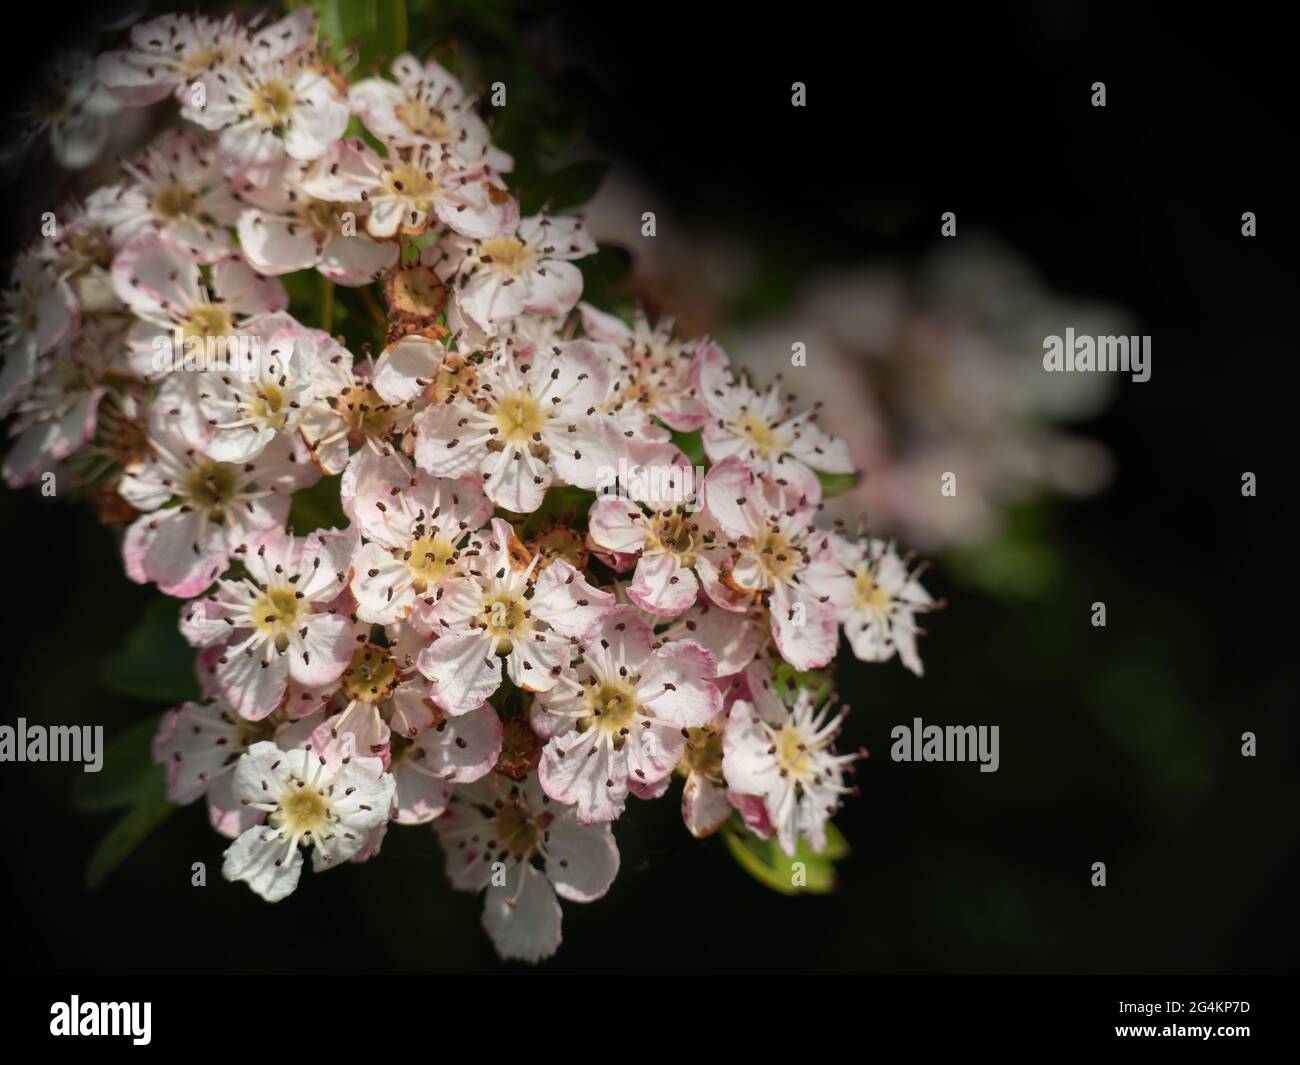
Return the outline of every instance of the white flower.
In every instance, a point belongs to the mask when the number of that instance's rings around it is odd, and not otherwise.
[[[507,342],[479,362],[471,361],[474,379],[448,401],[430,406],[417,417],[415,458],[418,466],[440,476],[481,475],[487,496],[499,507],[518,513],[534,512],[541,504],[547,488],[556,479],[579,488],[596,489],[605,474],[617,468],[618,455],[625,449],[620,429],[612,419],[596,410],[608,397],[609,377],[605,363],[587,342],[575,341],[537,352],[530,358],[517,358]]]
[[[239,553],[248,576],[220,580],[212,597],[189,604],[182,617],[182,630],[193,646],[225,646],[216,664],[215,677],[222,694],[242,716],[257,720],[269,714],[283,703],[290,677],[299,684],[314,689],[335,683],[349,666],[358,637],[356,621],[334,603],[346,587],[351,556],[355,548],[355,533],[345,532],[314,533],[302,540],[275,531],[260,538],[252,549]]]
[[[447,811],[433,824],[447,857],[448,878],[457,889],[472,892],[486,891],[483,923],[500,957],[536,963],[555,953],[561,943],[561,909],[556,898],[588,903],[605,895],[620,867],[618,849],[608,825],[585,825],[577,820],[574,808],[557,804],[545,795],[534,776],[517,784],[493,773],[484,780],[455,789]]]
[[[544,791],[557,801],[576,805],[578,819],[584,822],[611,821],[621,815],[629,788],[651,786],[671,774],[685,751],[684,729],[709,724],[722,709],[722,694],[709,680],[716,674],[716,660],[696,642],[683,640],[662,645],[632,607],[615,607],[581,643],[582,662],[575,670],[561,672],[554,686],[534,702],[533,727],[549,738],[538,770]]]
[[[443,581],[464,574],[461,552],[469,535],[481,529],[491,515],[492,506],[474,481],[439,479],[419,471],[407,480],[395,484],[372,475],[359,487],[353,509],[366,542],[355,558],[351,588],[358,602],[357,615],[364,621],[390,624],[409,615],[418,596],[430,597]]]
[[[4,366],[0,373],[0,416],[7,415],[18,401],[27,395],[36,376],[39,358],[49,352],[80,324],[77,307],[67,286],[58,279],[36,251],[30,250],[21,255],[14,264],[8,288],[0,296],[0,349],[4,357]]]
[[[731,707],[724,733],[723,771],[730,790],[760,798],[780,844],[787,854],[794,855],[799,835],[805,837],[816,852],[825,847],[825,822],[839,807],[842,796],[853,790],[844,784],[844,772],[860,755],[837,755],[832,747],[848,708],[834,714],[830,701],[819,709],[809,689],[799,689],[792,708],[787,708],[768,679],[765,663],[757,662],[746,672],[752,701],[738,700]]]
[[[378,78],[365,79],[351,87],[350,104],[370,131],[381,140],[404,146],[429,144],[453,154],[461,166],[472,168],[488,167],[498,172],[508,172],[513,164],[509,155],[492,145],[487,127],[474,109],[474,100],[466,96],[458,81],[432,58],[422,65],[413,55],[403,54],[392,64],[397,84]]]
[[[331,281],[348,286],[365,285],[377,280],[397,263],[400,251],[396,242],[373,240],[357,227],[364,228],[365,205],[359,202],[321,198],[310,193],[308,175],[346,150],[344,142],[336,142],[317,163],[302,164],[286,160],[262,186],[241,178],[236,183],[237,197],[247,205],[237,218],[241,252],[258,271],[273,276],[314,268]]]
[[[494,326],[523,314],[564,315],[577,303],[582,291],[582,272],[570,261],[593,254],[598,250],[580,218],[542,214],[523,219],[515,233],[473,243],[464,238],[449,238],[428,249],[441,257],[431,260],[441,277],[456,277],[456,305],[478,327],[491,333]]]
[[[839,609],[839,617],[853,652],[858,659],[871,662],[887,661],[897,652],[903,664],[917,676],[923,675],[923,666],[915,643],[919,631],[915,615],[936,608],[936,604],[918,580],[923,567],[910,572],[904,559],[900,558],[893,544],[877,539],[864,539],[857,544],[840,541],[834,550],[853,581],[852,597]]]
[[[467,238],[485,240],[513,232],[519,221],[517,204],[502,185],[481,169],[464,169],[452,154],[426,143],[405,149],[390,144],[387,157],[383,159],[361,141],[337,144],[303,182],[305,191],[323,200],[366,204],[369,210],[365,225],[369,235],[378,238],[423,234],[435,220]]]
[[[42,133],[48,132],[54,157],[60,166],[69,169],[84,169],[99,157],[109,140],[109,118],[120,109],[121,103],[98,82],[94,58],[82,52],[65,52],[53,58],[44,72],[32,98],[15,115],[20,128],[0,153],[0,158],[7,167],[14,166]]]
[[[464,714],[491,696],[502,682],[499,655],[505,654],[505,668],[514,685],[532,691],[548,691],[573,655],[571,643],[591,628],[613,602],[612,595],[591,586],[569,563],[558,559],[539,569],[540,555],[529,558],[507,522],[495,518],[490,534],[472,538],[462,553],[469,575],[445,580],[436,587],[433,605],[417,604],[416,614],[438,637],[419,655],[418,668],[431,682],[431,698],[450,714]]]
[[[210,266],[211,281],[206,283],[195,256],[189,252],[156,236],[143,236],[122,249],[111,266],[114,286],[119,297],[140,320],[130,333],[131,365],[142,377],[153,378],[177,365],[189,352],[177,351],[174,338],[178,329],[186,348],[194,341],[206,352],[209,341],[220,341],[218,355],[231,350],[230,338],[255,336],[294,324],[290,317],[280,314],[288,305],[288,295],[279,280],[260,278],[245,262],[231,255]],[[170,358],[159,360],[160,349]]]
[[[256,459],[277,435],[296,432],[305,409],[314,399],[316,345],[297,330],[276,332],[265,339],[266,351],[227,371],[215,370],[204,374],[200,380],[199,410],[214,431],[206,449],[209,457],[222,462],[243,463]]]
[[[725,352],[710,341],[701,350],[699,358],[699,393],[708,409],[709,420],[702,431],[704,449],[710,461],[716,464],[735,456],[776,476],[791,476],[794,467],[839,474],[852,474],[855,468],[846,443],[823,432],[814,422],[817,410],[796,414],[780,392],[780,381],[759,392],[744,380],[733,378]]]
[[[705,504],[731,539],[719,544],[718,582],[705,582],[705,592],[721,607],[742,611],[760,603],[768,608],[773,637],[781,656],[801,671],[825,666],[835,654],[838,632],[835,612],[851,595],[851,583],[842,566],[834,559],[828,533],[817,530],[812,522],[820,496],[817,480],[808,471],[792,466],[781,479],[766,475],[733,458],[713,467],[704,481]]]
[[[236,765],[234,786],[237,797],[250,808],[266,815],[266,823],[244,830],[226,852],[222,870],[226,880],[246,882],[253,891],[271,903],[291,895],[299,881],[303,859],[301,847],[311,848],[314,871],[318,872],[354,857],[367,842],[370,834],[386,822],[395,784],[378,759],[357,757],[333,766],[321,756],[302,749],[283,751],[269,741],[254,744]]]
[[[238,163],[253,182],[262,184],[285,157],[301,161],[318,159],[344,134],[350,117],[347,102],[327,76],[309,66],[299,52],[269,59],[256,54],[235,66],[201,77],[205,98],[201,104],[186,107],[184,115],[207,129],[220,132],[220,149]]]
[[[315,481],[319,475],[309,463],[295,462],[291,441],[280,436],[253,462],[238,464],[216,462],[205,453],[206,437],[194,433],[192,425],[171,415],[169,402],[164,395],[152,410],[148,437],[149,455],[127,464],[118,489],[124,500],[143,513],[127,530],[122,550],[128,575],[138,583],[156,583],[164,593],[185,598],[201,593],[226,566],[232,552],[260,531],[284,526],[293,491]],[[179,505],[166,507],[174,499]]]
[[[170,130],[163,133],[138,162],[122,164],[131,181],[108,195],[97,195],[87,206],[88,221],[104,225],[110,232],[113,246],[119,248],[137,238],[152,233],[193,253],[198,263],[210,263],[229,254],[230,238],[226,227],[234,223],[239,209],[228,179],[217,165],[215,147],[206,136],[202,142],[187,131]]]

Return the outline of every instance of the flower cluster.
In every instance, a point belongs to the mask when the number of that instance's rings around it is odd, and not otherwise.
[[[318,41],[314,15],[303,7],[271,26],[171,15],[135,26],[125,47],[98,58],[99,87],[122,107],[178,106],[180,118],[110,185],[93,191],[16,261],[0,318],[5,354],[0,400],[15,439],[2,468],[9,486],[71,484],[92,491],[105,523],[120,523],[126,575],[180,600],[180,629],[194,649],[204,697],[169,711],[154,742],[173,802],[205,801],[215,830],[231,839],[223,872],[272,902],[296,890],[307,852],[316,871],[377,855],[389,825],[433,825],[454,887],[485,894],[484,924],[501,956],[536,961],[554,953],[561,940],[560,899],[583,903],[603,896],[619,869],[614,826],[630,801],[659,799],[680,775],[684,827],[700,838],[730,822],[793,853],[801,838],[819,851],[859,755],[835,751],[846,708],[787,679],[832,663],[841,633],[860,660],[898,659],[920,675],[917,617],[936,606],[893,544],[819,525],[824,476],[853,473],[847,448],[778,388],[753,386],[711,339],[675,337],[671,322],[626,321],[583,303],[580,261],[598,249],[578,216],[523,213],[507,182],[513,160],[493,144],[478,101],[439,63],[400,56],[387,76],[348,82]],[[383,320],[378,357],[293,314],[282,276],[317,272],[320,286],[362,288]],[[295,499],[324,490],[336,502],[340,528],[293,528]]]

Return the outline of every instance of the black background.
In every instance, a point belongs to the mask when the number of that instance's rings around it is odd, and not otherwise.
[[[928,675],[918,682],[897,667],[842,665],[839,686],[856,710],[849,737],[873,749],[857,798],[836,821],[854,848],[832,897],[787,899],[766,892],[737,869],[719,844],[690,841],[670,799],[616,827],[625,866],[605,901],[565,908],[565,945],[546,971],[943,971],[1232,972],[1288,969],[1296,945],[1296,848],[1292,479],[1296,110],[1290,37],[1261,13],[1237,4],[1203,19],[1112,5],[910,10],[839,4],[765,8],[659,3],[643,7],[546,9],[600,88],[589,97],[592,143],[636,163],[689,212],[736,231],[787,241],[803,261],[915,256],[934,245],[941,212],[1003,237],[1061,291],[1112,300],[1133,310],[1153,341],[1152,381],[1121,386],[1117,405],[1085,429],[1116,454],[1117,480],[1102,498],[1051,508],[1051,535],[1067,570],[1046,600],[1011,604],[950,585],[941,561],[929,583],[953,601],[923,645]],[[15,971],[500,970],[478,922],[479,901],[447,888],[436,848],[422,830],[392,831],[378,862],[305,880],[293,899],[272,907],[218,877],[222,846],[197,807],[176,814],[95,894],[80,886],[86,858],[109,822],[68,807],[69,768],[1,765],[8,964]],[[103,721],[111,732],[153,710],[107,695],[96,682],[97,662],[118,646],[149,597],[122,576],[116,545],[85,510],[6,491],[2,509],[4,720]],[[887,759],[889,727],[912,719],[1001,724],[1001,772],[981,776],[972,766],[896,765]],[[77,24],[74,6],[29,8],[3,71],[7,100],[43,47]],[[5,221],[28,234],[37,223],[14,201]],[[1088,625],[1090,602],[1107,601],[1108,628]],[[1240,757],[1240,733],[1257,732],[1259,757]],[[192,861],[208,863],[209,887],[190,887]],[[1090,864],[1107,862],[1109,887],[1090,887]],[[808,107],[790,108],[791,82],[808,84]],[[1260,235],[1242,238],[1240,214],[1255,211]],[[1244,470],[1258,474],[1258,498],[1240,496]],[[1106,82],[1108,107],[1090,106],[1092,82]]]

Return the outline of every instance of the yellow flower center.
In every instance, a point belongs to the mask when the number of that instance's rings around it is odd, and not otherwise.
[[[183,337],[217,337],[230,335],[233,330],[233,323],[230,314],[222,304],[199,304],[192,308],[182,324]]]
[[[372,437],[382,437],[388,434],[395,419],[391,409],[369,384],[352,386],[341,394],[335,409],[344,422],[355,432]]]
[[[768,458],[775,454],[779,454],[781,450],[781,443],[777,435],[770,426],[754,415],[747,415],[738,424],[739,430],[748,436],[758,456],[762,458]]]
[[[638,708],[634,690],[627,684],[607,681],[596,685],[587,694],[587,703],[589,715],[581,721],[585,728],[593,727],[613,738],[616,747],[621,747],[625,736],[633,725]]]
[[[299,617],[299,602],[294,591],[288,588],[278,588],[263,593],[255,600],[250,609],[251,618],[256,631],[272,638],[278,649],[283,650],[288,646],[289,636]]]
[[[384,173],[383,182],[390,194],[401,197],[414,205],[427,208],[437,194],[438,186],[430,176],[420,171],[409,163],[402,163]]]
[[[779,767],[791,776],[802,777],[808,773],[810,766],[809,754],[805,743],[799,733],[787,725],[779,733],[776,756]]]
[[[652,551],[664,552],[673,556],[681,564],[687,566],[694,564],[695,553],[698,548],[698,526],[681,511],[656,514],[651,521],[651,533],[647,546]]]
[[[722,734],[712,729],[700,728],[688,728],[685,749],[677,770],[683,775],[694,773],[699,774],[720,784],[723,780],[722,769],[723,751]]]
[[[154,212],[166,219],[174,219],[188,217],[192,214],[195,206],[195,196],[188,188],[177,184],[169,184],[162,187],[155,195],[152,205]]]
[[[408,97],[396,107],[396,115],[411,130],[433,141],[441,142],[446,140],[449,130],[444,116],[430,107],[421,99]]]
[[[504,642],[499,650],[501,654],[509,650],[512,640],[520,635],[527,620],[525,616],[526,608],[524,602],[518,598],[502,595],[484,604],[483,621],[490,636],[502,638]]]
[[[294,104],[294,94],[291,86],[285,82],[277,80],[262,83],[254,93],[251,103],[252,112],[262,124],[273,127],[282,125],[290,118]]]
[[[182,494],[185,501],[204,510],[219,511],[231,502],[239,485],[234,468],[226,464],[214,462],[206,462],[191,470]]]
[[[497,268],[516,275],[522,272],[530,257],[529,251],[524,243],[513,237],[501,237],[483,242],[480,248],[480,256],[482,260]]]
[[[354,652],[351,662],[342,679],[342,685],[348,699],[371,703],[379,703],[385,700],[400,680],[397,665],[385,648],[372,644],[366,644]]]
[[[282,801],[272,820],[276,827],[285,828],[291,835],[301,835],[309,832],[314,836],[319,836],[329,828],[328,804],[324,796],[314,787],[304,786],[295,790]]]
[[[497,407],[496,416],[499,438],[503,442],[522,446],[528,444],[542,428],[545,422],[540,405],[530,394],[522,392],[503,399]]]
[[[781,532],[766,528],[755,541],[754,550],[760,564],[764,571],[774,583],[786,583],[794,574],[803,557],[800,553]]]
[[[890,605],[890,597],[876,582],[870,574],[862,573],[855,576],[854,587],[855,605],[860,609],[872,608],[877,609],[888,609]]]
[[[450,575],[454,565],[456,549],[445,537],[425,535],[411,542],[407,563],[412,575],[412,581],[415,591],[421,594]]]

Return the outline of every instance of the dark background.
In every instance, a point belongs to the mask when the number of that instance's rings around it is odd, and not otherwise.
[[[940,559],[927,584],[952,601],[922,645],[927,677],[841,659],[839,688],[855,707],[848,738],[874,752],[859,775],[863,791],[836,820],[853,848],[831,897],[780,898],[748,879],[716,840],[697,844],[681,828],[675,800],[633,806],[616,827],[624,868],[606,900],[564,907],[565,944],[544,971],[1271,971],[1289,968],[1296,944],[1296,758],[1290,507],[1293,442],[1295,106],[1290,38],[1258,12],[1236,5],[1202,21],[1104,4],[1085,12],[1053,4],[963,14],[826,5],[717,11],[698,4],[660,3],[623,12],[512,5],[502,18],[569,43],[579,62],[553,77],[579,103],[595,149],[633,161],[693,216],[789,251],[789,270],[878,255],[907,261],[935,245],[940,212],[957,211],[960,231],[990,230],[1026,256],[1056,290],[1125,305],[1153,338],[1152,380],[1120,386],[1110,412],[1081,428],[1115,453],[1117,478],[1101,498],[1040,508],[1042,534],[1062,564],[1049,595],[1006,601],[958,583]],[[209,830],[200,804],[172,815],[97,892],[81,886],[88,856],[113,820],[70,807],[71,767],[2,765],[9,966],[16,971],[500,970],[479,922],[480,900],[450,891],[427,830],[393,828],[377,861],[305,879],[293,899],[271,907],[219,876],[223,840]],[[51,503],[30,492],[3,494],[5,721],[103,722],[110,735],[159,708],[112,695],[98,681],[99,663],[120,645],[152,595],[124,578],[115,541],[85,507]],[[971,765],[897,765],[888,760],[889,728],[912,720],[1001,725],[1001,771],[982,775]],[[75,5],[27,9],[21,56],[3,69],[7,100],[43,47],[78,25]],[[5,223],[28,234],[36,223],[11,201]],[[790,83],[807,82],[809,107],[790,108]],[[1242,731],[1258,734],[1258,758],[1240,757]],[[1107,602],[1108,627],[1088,624],[1092,601]],[[1259,236],[1240,236],[1242,211],[1257,212]],[[189,886],[193,861],[207,862],[208,887]],[[1107,862],[1108,887],[1090,887],[1092,862]],[[1240,496],[1244,470],[1258,474],[1258,498]],[[1107,83],[1108,107],[1089,106],[1095,80]]]

